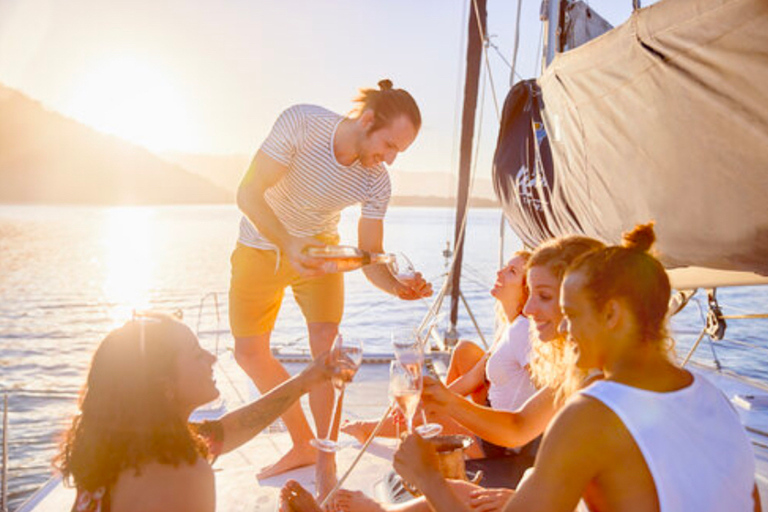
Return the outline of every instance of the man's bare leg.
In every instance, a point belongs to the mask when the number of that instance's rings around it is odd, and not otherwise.
[[[273,357],[270,348],[270,332],[260,335],[249,337],[235,338],[235,358],[238,363],[248,375],[262,394],[266,393],[289,378],[289,374],[278,360]],[[291,450],[275,463],[269,466],[265,466],[256,476],[261,479],[271,477],[287,471],[316,463],[317,452],[309,443],[314,436],[298,400],[282,417],[290,435],[293,443]]]
[[[325,438],[328,432],[334,405],[335,394],[331,383],[324,383],[311,390],[309,396],[310,405],[314,418],[318,438]],[[335,454],[318,451],[316,470],[316,490],[318,498],[322,499],[335,485],[337,480]],[[314,322],[308,324],[311,351],[313,357],[329,351],[338,332],[338,323]],[[330,437],[334,439],[339,435],[337,428]],[[341,408],[337,419],[337,424],[341,416]]]

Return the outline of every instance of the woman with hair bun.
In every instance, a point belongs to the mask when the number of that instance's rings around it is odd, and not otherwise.
[[[754,476],[755,466],[753,450],[738,417],[727,398],[706,379],[677,366],[670,356],[667,329],[667,308],[671,291],[669,279],[661,263],[648,253],[655,239],[652,224],[645,224],[624,235],[624,244],[594,251],[580,257],[566,270],[559,300],[565,318],[560,328],[576,348],[574,364],[580,369],[601,368],[604,378],[575,393],[547,430],[534,469],[502,508],[506,511],[573,511],[577,506],[594,511],[648,511],[745,512],[761,509]],[[409,437],[395,458],[395,467],[408,480],[419,487],[435,510],[466,510],[443,480],[435,477],[434,450],[417,437]]]

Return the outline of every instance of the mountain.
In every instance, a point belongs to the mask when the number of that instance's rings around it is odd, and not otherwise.
[[[419,172],[390,169],[393,191],[392,205],[454,206],[457,187],[456,178],[453,174],[441,172]],[[167,152],[160,155],[169,162],[179,165],[209,180],[233,194],[249,165],[251,160],[251,155],[240,154],[218,155],[192,154],[175,152]],[[471,206],[499,206],[490,180],[477,178],[473,186]]]
[[[41,104],[14,90],[0,85],[0,203],[119,204],[215,203],[234,201],[231,192],[160,158],[144,148],[103,133],[44,108]]]

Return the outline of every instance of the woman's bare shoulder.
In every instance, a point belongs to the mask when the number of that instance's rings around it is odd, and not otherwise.
[[[111,512],[132,512],[139,510],[146,512],[170,512],[174,511],[197,512],[213,512],[215,508],[215,486],[212,468],[205,459],[200,458],[192,465],[184,463],[176,466],[154,462],[143,466],[139,475],[132,469],[121,472],[111,494]]]

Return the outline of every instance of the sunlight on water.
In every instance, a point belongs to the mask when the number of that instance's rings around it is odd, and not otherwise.
[[[110,308],[109,315],[114,326],[120,325],[130,318],[134,310],[149,309],[149,295],[153,274],[153,260],[152,247],[154,241],[152,223],[155,211],[149,208],[124,207],[111,209],[104,225],[104,232],[102,238],[106,263],[106,272],[103,289]]]

